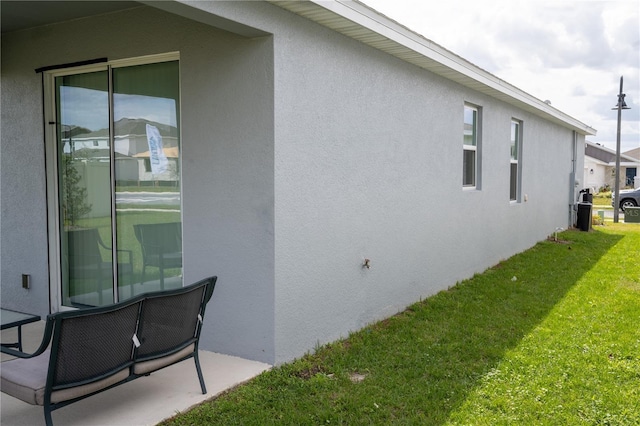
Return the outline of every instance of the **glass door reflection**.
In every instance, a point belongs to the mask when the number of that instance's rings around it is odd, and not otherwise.
[[[108,70],[96,72],[63,76],[55,78],[57,115],[58,161],[59,224],[61,247],[61,281],[62,305],[70,307],[96,306],[113,302],[113,286],[112,241],[110,156],[108,78]]]
[[[121,299],[146,291],[182,287],[182,234],[180,192],[179,91],[178,62],[173,61],[113,69],[113,90],[116,215],[116,232],[118,247],[134,253],[134,273],[130,276],[118,275],[118,290]]]
[[[97,71],[54,77],[57,126],[58,214],[59,218],[61,305],[68,307],[100,306],[126,299],[145,291],[182,287],[182,242],[179,119],[179,71],[178,61],[116,67]]]

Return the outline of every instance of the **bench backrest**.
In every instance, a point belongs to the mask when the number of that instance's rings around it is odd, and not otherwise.
[[[170,223],[138,224],[134,225],[134,233],[141,245],[142,251],[144,257],[157,256],[162,254],[182,252],[182,231],[180,222],[172,222]]]
[[[171,352],[182,348],[194,342],[199,337],[200,325],[203,314],[206,287],[202,286],[180,294],[166,295],[162,293],[150,295],[143,301],[140,325],[137,335],[141,345],[137,348],[136,361],[149,359],[159,356],[164,356]]]
[[[142,294],[126,301],[108,306],[51,314],[47,321],[53,323],[53,331],[47,388],[53,390],[63,389],[98,381],[131,367],[134,363],[171,354],[195,342],[196,348],[206,304],[211,297],[216,279],[212,277],[189,286],[173,290]]]
[[[132,362],[132,352],[133,348],[132,337],[136,333],[137,320],[142,302],[138,301],[115,309],[104,309],[100,312],[85,313],[81,311],[72,312],[76,315],[58,315],[55,319],[53,340],[49,367],[51,384],[52,388],[72,386],[109,375],[129,367]]]

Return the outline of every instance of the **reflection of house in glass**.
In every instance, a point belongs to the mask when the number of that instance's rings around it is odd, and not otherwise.
[[[177,127],[158,123],[142,119],[132,119],[124,118],[115,122],[114,151],[117,170],[116,183],[123,186],[178,186],[178,163],[179,153]],[[85,179],[89,179],[93,173],[109,173],[109,130],[104,128],[90,133],[84,128],[73,126],[66,126],[69,130],[65,133],[64,144],[64,153],[71,153],[74,161]],[[160,174],[153,174],[151,168],[149,147],[146,134],[146,124],[151,124],[159,129],[163,142],[163,151],[168,161],[167,171]],[[78,161],[85,163],[84,167],[79,167]]]

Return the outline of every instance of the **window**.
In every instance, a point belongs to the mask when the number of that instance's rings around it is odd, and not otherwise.
[[[476,188],[478,184],[479,163],[478,150],[480,144],[479,129],[479,120],[480,112],[479,108],[465,104],[464,109],[463,151],[463,187],[468,188]]]
[[[510,201],[520,201],[520,180],[521,176],[520,171],[520,159],[522,146],[521,145],[521,122],[512,119],[511,124],[510,149]]]
[[[153,241],[153,253],[149,255],[149,239],[136,230],[148,225],[161,223],[179,231],[182,217],[179,205],[171,204],[171,208],[149,208],[157,204],[169,205],[165,200],[180,199],[179,59],[177,53],[48,71],[45,75],[45,93],[47,97],[47,120],[51,125],[48,132],[47,156],[51,196],[49,214],[56,226],[50,228],[50,239],[60,243],[50,254],[56,282],[56,308],[100,306],[129,298],[153,288],[167,289],[182,287],[182,252],[173,248],[181,245],[181,238],[158,232]],[[138,186],[163,187],[152,193],[138,192]],[[153,257],[163,259],[163,253],[165,261],[158,263]],[[171,257],[171,266],[165,262]]]

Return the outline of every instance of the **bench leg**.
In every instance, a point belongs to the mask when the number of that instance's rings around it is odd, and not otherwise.
[[[17,346],[18,344],[18,349],[21,353],[23,351],[22,346],[22,334],[21,329],[22,325],[19,325],[18,328],[17,332],[18,334],[18,339]]]
[[[145,281],[146,264],[143,264],[143,268],[142,272],[141,283],[143,285]]]
[[[46,426],[53,426],[51,411],[50,407],[45,404],[44,408],[44,412],[45,422]]]
[[[159,266],[160,276],[160,287],[161,291],[164,291],[164,268],[162,264]]]
[[[194,354],[194,359],[199,380],[201,388],[203,394],[206,394],[207,392],[205,384],[200,365],[199,360],[197,348]]]

